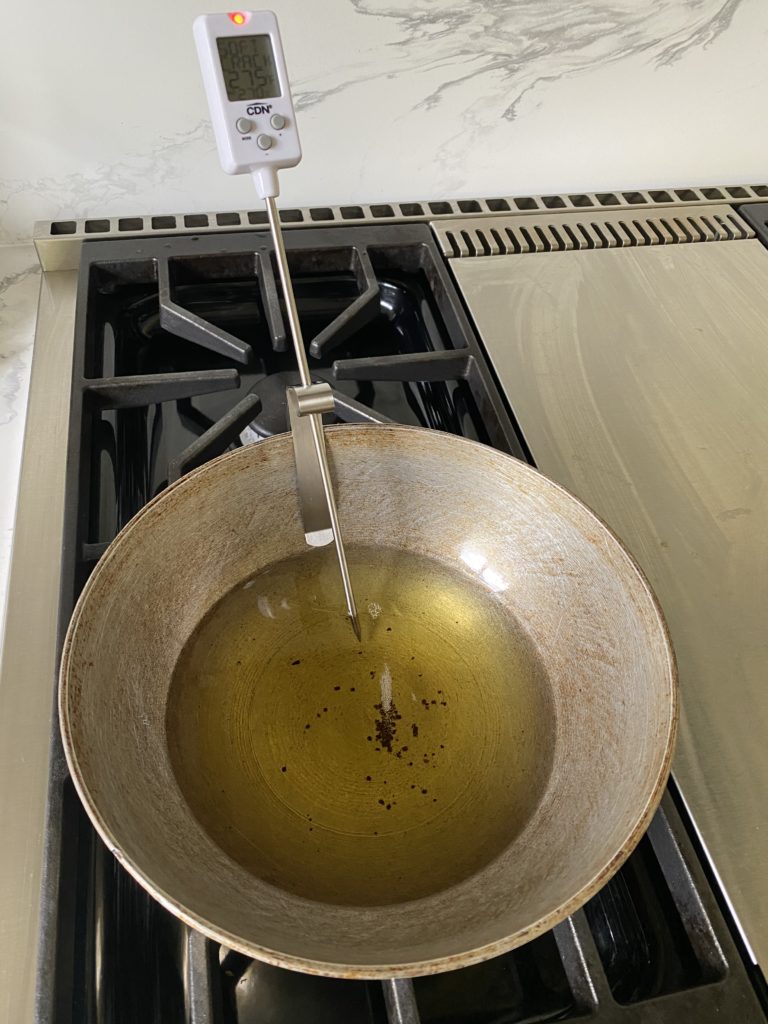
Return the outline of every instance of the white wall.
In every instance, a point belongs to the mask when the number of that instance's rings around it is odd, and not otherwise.
[[[286,205],[721,183],[768,181],[768,0],[275,0],[299,113],[305,158],[297,170],[283,173],[283,200]],[[6,0],[0,19],[0,243],[29,238],[34,220],[73,216],[238,209],[255,206],[248,177],[228,178],[218,168],[191,36],[192,17],[211,7],[196,0],[69,0],[41,0],[29,5]]]

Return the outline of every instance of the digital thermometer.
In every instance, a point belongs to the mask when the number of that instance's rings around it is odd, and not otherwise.
[[[325,444],[321,414],[334,411],[334,399],[328,383],[312,383],[275,198],[279,193],[277,170],[296,165],[302,157],[276,16],[270,11],[240,11],[202,15],[195,19],[193,29],[221,164],[228,174],[250,173],[265,204],[302,386],[287,389],[287,403],[293,439],[299,500],[307,544],[318,546],[335,543],[348,614],[356,636],[360,640],[360,625],[343,544]]]
[[[270,11],[239,11],[230,13],[204,14],[195,19],[193,29],[221,165],[228,174],[251,173],[261,198],[276,197],[279,193],[277,170],[297,165],[301,158],[301,150],[276,15]]]

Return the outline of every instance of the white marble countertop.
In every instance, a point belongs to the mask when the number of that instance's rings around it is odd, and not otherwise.
[[[320,11],[302,0],[275,0],[291,81],[304,156],[299,166],[281,176],[283,206],[308,206],[764,182],[766,145],[754,112],[768,91],[768,5],[762,0],[410,0],[326,0]],[[42,0],[34,7],[41,32],[29,33],[24,5],[12,5],[0,46],[0,79],[15,98],[0,126],[0,242],[27,241],[34,221],[252,209],[257,201],[248,175],[228,176],[220,170],[191,33],[192,14],[207,8],[177,0],[136,0],[130,5],[100,7],[98,17],[62,18],[55,0]],[[134,73],[139,53],[144,71]]]
[[[24,428],[39,287],[40,270],[34,247],[30,244],[0,246],[0,649],[2,644],[8,574]]]

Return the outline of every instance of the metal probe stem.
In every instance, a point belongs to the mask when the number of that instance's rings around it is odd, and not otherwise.
[[[360,625],[345,554],[331,477],[322,432],[322,417],[313,413],[308,416],[320,470],[325,498],[327,502],[349,618],[358,641],[361,637]],[[274,246],[281,283],[302,387],[309,387],[312,383],[288,265],[279,217],[274,197],[266,196],[265,200],[271,234]]]

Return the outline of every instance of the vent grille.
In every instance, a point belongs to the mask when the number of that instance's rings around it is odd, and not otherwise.
[[[458,218],[479,221],[505,215],[526,224],[529,219],[577,212],[591,221],[608,213],[630,212],[632,222],[647,209],[659,210],[666,204],[670,215],[698,207],[711,209],[715,205],[733,202],[753,203],[768,200],[768,184],[712,187],[517,196],[477,199],[441,200],[281,209],[280,215],[283,226],[292,229],[333,224],[354,225],[401,222],[432,222]],[[268,228],[265,210],[239,211],[73,219],[35,223],[33,236],[43,270],[75,269],[79,263],[80,246],[84,240],[95,238],[113,239],[141,235],[170,234],[199,234]]]
[[[453,217],[471,214],[482,216],[504,213],[532,213],[550,210],[629,209],[669,205],[727,203],[734,200],[750,202],[768,198],[768,185],[738,185],[713,187],[581,193],[435,201],[427,201],[286,209],[279,211],[283,224],[308,226],[325,223],[348,223],[394,220],[433,220],[439,217]],[[35,225],[35,238],[55,236],[112,235],[192,230],[196,232],[267,225],[264,210],[218,213],[173,214],[160,216],[137,216],[40,222]]]
[[[444,256],[451,258],[656,245],[744,239],[754,237],[754,230],[728,206],[711,206],[705,212],[676,208],[664,210],[659,208],[644,213],[617,211],[584,212],[564,211],[548,215],[523,219],[511,217],[454,220],[447,222],[433,222],[432,227]]]

